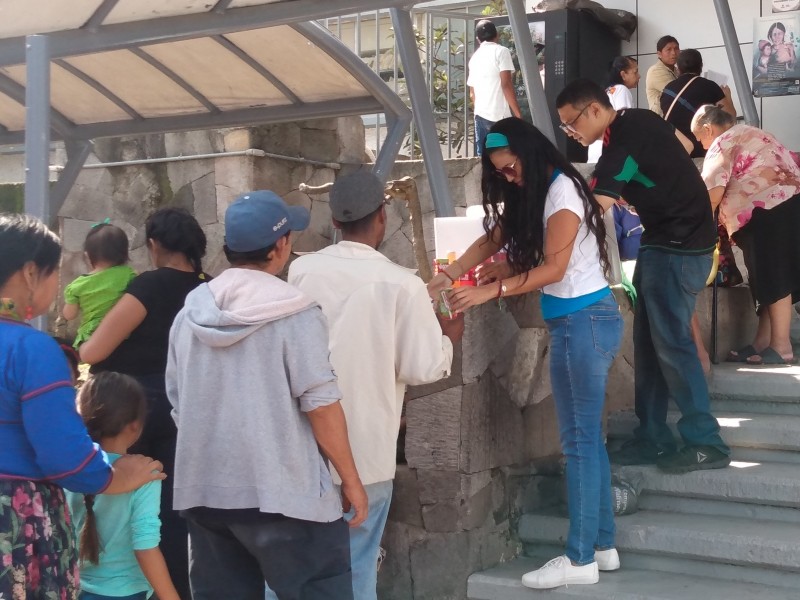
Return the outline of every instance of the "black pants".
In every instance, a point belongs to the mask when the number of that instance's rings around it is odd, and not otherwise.
[[[159,546],[163,554],[172,580],[182,600],[190,600],[188,553],[188,532],[186,522],[173,507],[173,492],[177,435],[177,429],[171,415],[171,406],[166,395],[164,375],[135,376],[146,390],[148,399],[148,413],[142,435],[130,452],[144,454],[162,462],[168,478],[162,482],[162,491],[160,513],[161,525],[161,541]]]
[[[193,600],[218,600],[225,598],[240,600],[264,600],[266,581],[280,600],[353,600],[348,526],[343,519],[328,523],[299,520],[276,514],[261,513],[257,509],[227,510],[196,508],[181,512],[188,522],[190,541],[190,577]]]

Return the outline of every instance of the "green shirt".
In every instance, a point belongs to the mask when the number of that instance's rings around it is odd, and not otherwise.
[[[81,321],[74,344],[76,348],[82,343],[86,341],[97,328],[104,317],[122,296],[125,292],[130,282],[136,275],[135,271],[128,265],[120,265],[105,269],[101,271],[80,276],[66,287],[64,294],[66,303],[79,305],[82,315]]]

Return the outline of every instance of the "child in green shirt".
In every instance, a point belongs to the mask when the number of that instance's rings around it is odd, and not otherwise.
[[[122,229],[107,222],[103,222],[92,227],[84,242],[84,256],[93,271],[80,276],[65,288],[65,305],[62,313],[65,319],[73,320],[82,312],[82,318],[74,344],[76,349],[91,336],[105,316],[125,292],[130,282],[137,274],[128,264],[128,237]]]

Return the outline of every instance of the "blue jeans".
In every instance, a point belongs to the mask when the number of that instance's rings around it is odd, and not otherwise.
[[[576,564],[583,565],[594,562],[594,550],[614,548],[615,528],[611,494],[610,467],[602,430],[602,420],[608,371],[620,347],[623,325],[621,314],[613,295],[609,295],[588,307],[573,313],[546,321],[551,339],[550,373],[560,432],[561,446],[566,458],[566,466],[570,524],[566,547],[566,556]]]
[[[481,156],[485,138],[491,128],[495,123],[477,115],[474,116],[475,125],[475,156]]]
[[[640,422],[634,433],[636,438],[656,445],[667,453],[675,450],[675,440],[666,422],[669,397],[673,398],[682,415],[678,425],[679,433],[687,446],[705,445],[712,446],[727,454],[731,452],[720,437],[718,421],[710,414],[709,393],[702,367],[691,335],[690,322],[695,308],[697,295],[704,288],[712,263],[712,254],[694,255],[674,254],[651,248],[644,248],[639,251],[633,279],[637,294],[633,333],[635,370],[635,410]]]
[[[393,480],[364,485],[369,501],[368,519],[358,527],[350,530],[350,547],[353,593],[354,600],[377,600],[377,564],[381,540],[388,516],[393,490]],[[266,600],[274,600],[278,597],[267,587]],[[344,516],[348,520],[355,515],[352,510]]]

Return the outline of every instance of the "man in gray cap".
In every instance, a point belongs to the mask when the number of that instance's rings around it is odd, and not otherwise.
[[[178,431],[174,481],[174,507],[188,519],[190,539],[190,580],[193,600],[246,599],[264,598],[266,580],[280,598],[352,599],[348,535],[340,498],[329,473],[326,457],[341,475],[341,491],[345,503],[352,502],[355,514],[350,526],[358,526],[367,516],[367,498],[353,462],[335,374],[329,361],[327,326],[323,315],[315,301],[278,278],[291,255],[291,232],[306,229],[310,220],[306,208],[289,206],[272,191],[254,191],[239,197],[226,211],[224,252],[233,267],[189,294],[171,329],[166,384]]]
[[[387,518],[396,466],[396,447],[405,387],[433,382],[450,374],[454,342],[460,339],[463,332],[463,316],[451,321],[437,322],[425,285],[415,272],[392,262],[377,250],[384,238],[387,219],[383,184],[371,172],[363,170],[337,179],[330,193],[330,204],[334,226],[342,231],[343,241],[295,260],[290,267],[289,282],[319,303],[329,323],[331,361],[339,379],[350,442],[357,467],[369,499],[369,516],[362,525],[349,529],[355,600],[372,600],[376,599],[377,565],[380,542]],[[335,481],[340,481],[342,473],[334,473]]]

